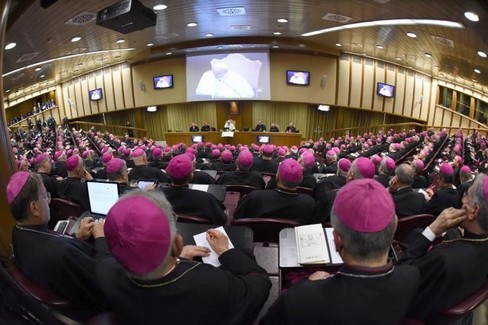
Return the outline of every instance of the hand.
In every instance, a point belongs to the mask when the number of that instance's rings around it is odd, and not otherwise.
[[[97,238],[104,237],[104,225],[105,219],[98,219],[94,221],[92,230],[92,234],[95,239]]]
[[[450,229],[459,226],[467,217],[465,209],[446,208],[448,209],[443,210],[433,223],[429,226],[433,233],[437,236],[439,236],[446,231]]]
[[[75,233],[75,237],[82,240],[85,240],[89,238],[94,224],[94,219],[91,217],[84,217],[81,222],[80,225],[79,230]]]
[[[312,281],[320,280],[324,280],[330,277],[331,275],[330,273],[323,271],[317,271],[310,275],[308,279]]]
[[[213,250],[219,255],[220,255],[229,249],[229,245],[227,236],[224,235],[224,234],[217,230],[213,229],[209,229],[207,232],[207,240]]]
[[[185,247],[184,245],[182,252],[180,253],[180,257],[185,258],[191,260],[195,257],[206,257],[210,255],[210,251],[208,248],[194,245],[186,245]]]
[[[84,169],[82,173],[83,173],[82,175],[82,179],[83,178],[86,180],[92,180],[93,178],[93,177],[89,172]]]

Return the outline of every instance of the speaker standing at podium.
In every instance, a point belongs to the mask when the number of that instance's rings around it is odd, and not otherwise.
[[[229,119],[229,121],[228,119],[224,125],[224,131],[233,131],[231,132],[235,131],[235,122],[233,120]]]

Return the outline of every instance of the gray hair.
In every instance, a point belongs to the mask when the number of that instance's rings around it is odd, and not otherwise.
[[[396,175],[398,180],[402,185],[406,185],[411,186],[414,180],[415,172],[415,168],[411,165],[404,163],[403,163],[396,167],[395,171],[395,175]]]
[[[479,225],[485,232],[488,231],[488,205],[485,197],[484,186],[483,187],[485,177],[488,177],[487,175],[483,174],[479,174],[476,178],[472,186],[474,194],[473,199],[474,203],[479,207],[479,212],[478,216],[477,221]]]

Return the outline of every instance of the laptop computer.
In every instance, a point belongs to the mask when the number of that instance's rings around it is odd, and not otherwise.
[[[119,184],[116,182],[94,181],[86,181],[89,202],[90,206],[90,211],[93,218],[97,219],[101,218],[105,218],[108,212],[113,205],[118,201],[120,192],[119,191]]]

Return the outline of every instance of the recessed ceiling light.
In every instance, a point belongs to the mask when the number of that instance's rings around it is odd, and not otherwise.
[[[154,10],[158,11],[167,9],[167,5],[162,4],[158,4],[158,5],[153,6],[153,10]]]
[[[154,46],[154,43],[147,43],[148,48],[149,47]]]
[[[168,55],[172,55],[172,52],[167,52],[164,54]]]
[[[477,68],[475,68],[474,71],[475,73],[479,74],[482,72]]]
[[[8,89],[5,91],[6,93],[10,92],[10,89]]]
[[[124,39],[120,39],[115,42],[119,44],[121,43],[124,43],[126,41]]]
[[[479,20],[479,18],[477,14],[473,12],[465,12],[464,14],[467,19],[474,22],[478,22]]]
[[[401,61],[403,59],[399,57],[396,57],[397,62],[398,61]]]
[[[37,72],[41,70],[41,67],[38,67],[34,70]]]
[[[379,49],[383,49],[385,48],[381,45],[380,45],[375,46]]]
[[[211,33],[208,33],[204,36],[208,37],[212,37],[215,36]]]
[[[83,63],[81,62],[77,64],[79,65],[77,66],[83,66]]]
[[[11,43],[10,43],[5,46],[5,50],[9,50],[14,48],[16,45],[16,44],[17,43],[13,42]]]
[[[81,40],[81,37],[79,36],[74,36],[73,38],[72,36],[71,42],[77,42]]]
[[[406,34],[407,36],[412,38],[416,38],[417,36],[415,33],[411,32],[407,32]]]
[[[430,58],[433,56],[431,54],[426,52],[424,55],[426,56],[424,57]]]
[[[191,27],[196,27],[198,24],[195,22],[191,22],[186,24],[188,25],[186,26]]]
[[[272,33],[275,35],[281,35],[282,33],[277,31]]]
[[[280,47],[278,45],[274,45],[273,44],[272,48],[276,49]]]
[[[336,43],[335,46],[338,47],[342,47],[342,44],[340,43]]]
[[[44,74],[39,76],[40,78],[44,78],[46,76]]]
[[[487,55],[484,51],[480,50],[476,53],[481,57],[486,58],[487,56]]]
[[[288,19],[284,18],[281,18],[277,19],[277,22],[282,23],[287,23],[288,21]]]
[[[439,69],[439,66],[437,64],[432,67],[435,69]]]

